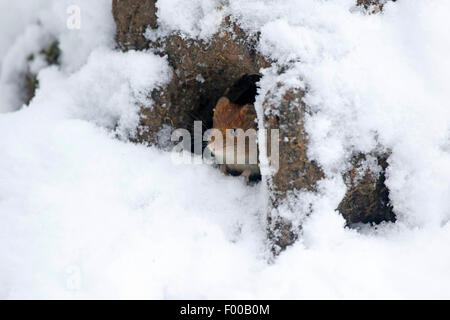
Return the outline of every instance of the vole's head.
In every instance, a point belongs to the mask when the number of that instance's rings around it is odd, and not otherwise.
[[[230,160],[224,161],[225,156],[231,152],[238,156],[236,160],[238,164],[242,164],[238,157],[245,157],[246,161],[252,156],[256,157],[256,133],[257,125],[254,104],[258,88],[257,84],[261,77],[259,74],[244,74],[240,79],[233,84],[218,101],[214,110],[213,121],[213,126],[221,135],[214,135],[208,146],[217,159],[222,159],[223,163],[229,164]]]
[[[255,148],[256,144],[256,133],[257,127],[256,116],[256,112],[253,104],[247,104],[242,106],[230,102],[228,98],[222,96],[219,100],[216,106],[213,117],[213,127],[222,135],[214,135],[211,142],[208,145],[208,147],[216,157],[222,157],[234,149],[234,154],[239,155],[239,151],[244,152],[247,157],[251,147]],[[242,149],[238,149],[240,143],[245,143]]]

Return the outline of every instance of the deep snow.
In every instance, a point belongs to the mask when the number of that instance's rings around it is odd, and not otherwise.
[[[312,115],[306,121],[311,142],[310,157],[318,160],[326,174],[317,194],[304,193],[292,218],[301,217],[311,202],[314,213],[304,222],[304,238],[270,264],[264,241],[265,189],[260,185],[248,188],[240,178],[226,177],[207,165],[173,165],[169,153],[125,142],[137,126],[137,104],[148,98],[146,92],[170,79],[167,61],[150,53],[114,52],[114,29],[110,1],[0,1],[0,179],[0,298],[450,298],[450,200],[450,117],[448,81],[450,74],[449,52],[450,2],[443,0],[415,1],[402,0],[387,4],[382,15],[368,15],[354,7],[354,0],[303,1],[255,0],[244,1],[158,0],[163,33],[178,30],[188,37],[206,38],[217,30],[222,16],[231,12],[248,32],[261,31],[261,52],[278,60],[288,71],[279,77],[273,69],[263,70],[262,93],[281,79],[286,85],[307,88],[305,100]],[[346,190],[340,174],[352,152],[380,149],[391,149],[387,183],[399,222],[356,230],[345,228],[343,218],[335,210]],[[56,38],[61,41],[62,68],[41,66],[39,90],[28,108],[18,104],[20,74],[24,72],[26,56]],[[66,29],[67,7],[74,3],[81,7],[81,30]]]

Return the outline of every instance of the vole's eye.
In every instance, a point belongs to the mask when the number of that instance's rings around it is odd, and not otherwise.
[[[231,137],[232,136],[237,136],[237,129],[234,128],[230,130]]]

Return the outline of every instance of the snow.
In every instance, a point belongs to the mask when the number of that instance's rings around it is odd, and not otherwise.
[[[62,51],[61,64],[62,70],[69,73],[78,70],[86,61],[88,57],[95,48],[100,47],[113,48],[115,27],[110,11],[104,9],[111,5],[109,0],[99,0],[94,2],[86,0],[63,0],[59,1],[43,0],[35,0],[31,1],[15,1],[13,5],[6,1],[0,1],[0,8],[3,12],[1,22],[2,36],[0,42],[0,80],[0,111],[14,111],[21,107],[20,93],[22,84],[21,82],[27,70],[26,58],[31,54],[35,54],[48,45],[56,38],[59,42],[59,46]],[[81,11],[81,30],[71,30],[67,28],[67,20],[70,16],[66,13],[69,6],[78,6]],[[19,20],[15,17],[24,17]]]
[[[161,26],[160,32],[167,34],[171,32],[177,32],[185,37],[205,39],[214,34],[219,29],[223,16],[219,0],[165,0],[156,3],[158,22]]]
[[[158,16],[165,32],[178,31],[184,36],[205,39],[218,30],[220,17],[229,12],[250,32],[261,31],[260,52],[278,60],[278,65],[263,71],[261,94],[280,80],[287,86],[308,89],[304,100],[310,112],[306,127],[310,140],[309,156],[320,164],[326,175],[315,193],[300,191],[296,201],[287,204],[283,215],[303,225],[303,238],[269,264],[265,237],[266,191],[263,184],[246,186],[243,179],[225,176],[208,165],[174,165],[170,153],[126,141],[136,132],[139,105],[152,105],[147,93],[171,79],[167,60],[148,52],[115,52],[111,1],[17,1],[13,3],[0,0],[0,76],[0,298],[200,298],[450,298],[450,272],[450,201],[450,94],[447,83],[450,73],[448,58],[450,22],[446,16],[450,3],[442,0],[388,2],[382,15],[369,15],[354,6],[354,0],[317,1],[313,0],[292,1],[258,0],[203,1],[158,0]],[[344,220],[335,209],[347,190],[341,175],[352,153],[391,150],[386,182],[399,221],[374,227],[364,226],[357,230],[346,228]],[[40,86],[29,107],[20,106],[20,74],[26,70],[25,58],[56,38],[61,42],[62,67],[36,63]],[[80,30],[66,29],[67,6],[80,5],[82,21]],[[282,66],[288,71],[278,76],[277,68]],[[262,98],[257,98],[257,107],[260,114]],[[19,14],[24,19],[11,19]]]

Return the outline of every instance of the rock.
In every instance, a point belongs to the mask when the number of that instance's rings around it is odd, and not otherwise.
[[[24,101],[23,101],[25,105],[29,105],[34,96],[39,84],[38,81],[36,73],[28,72],[25,74],[24,83],[24,91],[25,89],[24,97]]]
[[[296,240],[300,230],[293,228],[291,222],[281,218],[278,208],[283,201],[295,190],[307,190],[314,191],[316,182],[323,178],[323,174],[319,166],[313,161],[309,161],[307,157],[307,135],[305,131],[304,124],[305,107],[302,101],[303,93],[301,90],[286,90],[280,86],[275,89],[282,92],[269,92],[266,97],[263,106],[265,117],[264,121],[266,125],[266,129],[279,129],[279,170],[271,177],[267,178],[268,188],[271,196],[268,220],[268,232],[274,253],[278,253]],[[274,97],[281,93],[282,98],[280,102]]]
[[[113,0],[113,13],[116,21],[118,46],[124,50],[137,49],[149,49],[162,56],[167,56],[169,63],[173,70],[172,80],[165,86],[152,92],[153,106],[142,106],[141,129],[137,138],[138,141],[165,147],[168,142],[172,130],[176,128],[192,129],[193,120],[202,120],[205,129],[212,126],[213,109],[220,97],[244,74],[258,74],[261,68],[268,68],[272,63],[256,52],[255,48],[258,41],[258,35],[248,35],[227,16],[220,29],[208,42],[194,39],[187,39],[175,33],[151,42],[142,35],[148,27],[157,28],[155,1],[125,0]],[[279,170],[267,179],[270,198],[270,207],[268,211],[268,233],[273,252],[277,254],[295,241],[299,237],[300,229],[291,222],[281,217],[279,209],[296,190],[306,190],[314,192],[318,181],[323,179],[324,175],[319,165],[307,158],[308,139],[304,126],[304,120],[306,109],[302,101],[303,94],[301,90],[285,89],[281,84],[265,95],[263,106],[265,116],[264,121],[266,129],[279,129],[280,138],[279,151]],[[377,174],[364,170],[359,178],[353,173],[362,171],[365,154],[354,159],[351,170],[343,176],[348,184],[348,191],[337,209],[343,214],[349,225],[359,222],[368,223],[376,223],[395,220],[389,201],[389,193],[384,183],[384,172],[387,166],[386,157],[380,156],[378,161],[382,170]]]
[[[360,6],[364,7],[364,9],[368,10],[368,12],[373,14],[381,12],[383,8],[387,1],[391,1],[395,2],[397,0],[357,0],[357,5]]]
[[[131,49],[140,50],[147,49],[150,42],[143,36],[148,27],[155,28],[157,27],[156,7],[155,6],[156,0],[113,0],[112,5],[113,14],[117,28],[116,37],[116,43],[123,49],[127,50]]]
[[[396,218],[389,200],[389,191],[385,184],[385,171],[388,165],[387,162],[388,154],[375,157],[375,160],[380,169],[379,173],[364,167],[363,165],[368,155],[360,154],[353,160],[353,168],[345,174],[344,178],[348,187],[348,190],[344,198],[337,208],[346,220],[348,225],[359,223],[363,223],[378,224],[384,221],[396,222]]]
[[[218,100],[231,85],[244,74],[258,73],[260,69],[268,66],[269,62],[255,51],[256,36],[248,37],[229,17],[225,19],[222,26],[209,42],[201,40],[187,39],[175,34],[153,42],[144,39],[143,34],[148,26],[157,28],[155,1],[141,1],[113,0],[113,12],[117,27],[117,33],[116,38],[120,47],[125,50],[149,48],[162,56],[167,55],[169,63],[173,70],[173,78],[165,87],[153,91],[152,96],[154,103],[152,107],[142,106],[141,112],[142,116],[140,130],[137,141],[164,146],[167,142],[167,135],[172,129],[181,128],[192,130],[193,120],[201,120],[205,129],[212,127],[212,121],[213,109]],[[161,130],[165,130],[165,138],[161,138]]]
[[[276,254],[295,242],[301,230],[289,221],[281,217],[279,207],[290,201],[287,197],[293,197],[297,190],[315,191],[317,182],[323,178],[324,174],[317,163],[308,159],[307,155],[308,139],[304,126],[304,118],[306,109],[302,101],[303,94],[301,90],[286,90],[280,85],[276,90],[281,91],[268,93],[263,104],[265,119],[266,129],[279,129],[280,138],[279,151],[279,170],[271,177],[267,181],[270,194],[270,205],[268,217],[268,233],[272,246],[272,251]],[[376,157],[370,156],[375,159],[379,171],[375,172],[365,165],[369,155],[361,154],[354,158],[351,164],[351,169],[343,175],[349,189],[337,209],[343,216],[349,226],[358,223],[378,224],[383,221],[395,222],[395,215],[389,200],[389,191],[385,185],[385,171],[387,167],[388,153]],[[281,103],[275,97],[281,94]]]
[[[40,54],[43,55],[48,65],[60,65],[60,60],[61,52],[59,46],[59,42],[55,39],[48,47],[44,48],[40,51]]]

